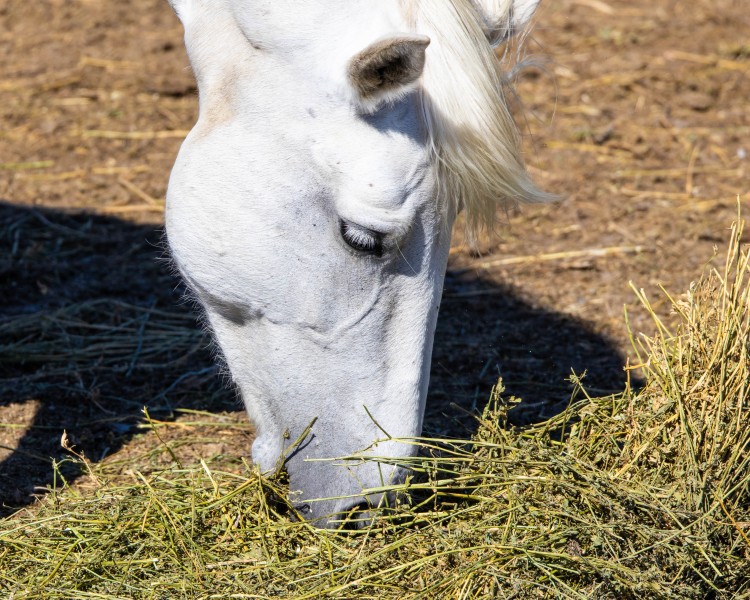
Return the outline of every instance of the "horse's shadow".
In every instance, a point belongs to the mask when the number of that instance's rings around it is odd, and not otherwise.
[[[61,447],[61,434],[66,430],[73,445],[93,462],[116,452],[138,431],[146,405],[152,418],[173,419],[176,409],[235,410],[239,408],[235,395],[222,387],[204,336],[165,260],[160,226],[136,225],[114,218],[0,204],[0,415],[0,517],[27,503],[56,480],[52,460],[62,464],[58,471],[68,482],[80,475],[80,463],[62,460],[70,457]],[[24,433],[17,431],[18,423],[31,423]]]
[[[476,419],[489,399],[490,390],[501,378],[505,397],[514,396],[523,400],[509,414],[510,421],[517,425],[525,425],[547,419],[565,410],[572,400],[581,399],[581,384],[587,393],[600,396],[621,392],[626,383],[625,359],[610,340],[594,331],[589,324],[569,316],[537,307],[522,299],[509,286],[486,280],[476,274],[453,272],[448,268],[434,345],[430,391],[425,418],[425,433],[441,436],[462,437],[473,434],[476,427]],[[631,383],[635,388],[641,385],[641,380],[634,376]]]
[[[52,460],[63,464],[61,473],[68,482],[80,475],[80,463],[68,461],[59,441],[64,430],[92,462],[117,452],[139,429],[144,405],[158,419],[171,419],[178,408],[214,411],[242,410],[233,391],[225,389],[191,307],[183,302],[181,288],[164,257],[161,228],[157,225],[137,225],[114,218],[16,206],[0,203],[0,419],[0,482],[0,516],[9,515],[55,482]],[[532,400],[516,408],[518,420],[526,422],[553,414],[568,401],[570,386],[565,380],[572,370],[590,369],[590,385],[598,390],[622,389],[622,359],[607,340],[588,331],[584,325],[566,317],[530,306],[504,287],[470,276],[455,276],[448,272],[436,337],[425,427],[426,434],[466,438],[475,426],[471,414],[480,410],[499,374],[504,377],[509,393]],[[30,426],[22,433],[18,433],[16,415],[32,415]]]

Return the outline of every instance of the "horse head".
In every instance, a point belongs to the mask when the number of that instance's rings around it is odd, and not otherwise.
[[[391,465],[414,452],[414,445],[401,441],[421,434],[433,337],[455,215],[463,207],[475,221],[492,212],[498,200],[534,200],[543,196],[527,179],[488,40],[503,22],[518,28],[507,5],[501,17],[467,0],[170,0],[185,28],[186,47],[199,86],[200,116],[180,151],[170,179],[166,214],[167,236],[174,261],[204,313],[231,376],[257,429],[251,457],[263,471],[287,468],[292,496],[302,515],[326,527],[353,507],[380,502],[382,494],[372,490],[402,478],[405,470],[367,458],[385,457]]]

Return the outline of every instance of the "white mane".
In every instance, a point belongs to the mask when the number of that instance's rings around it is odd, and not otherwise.
[[[448,210],[465,210],[470,236],[483,228],[492,229],[498,206],[507,208],[520,201],[537,202],[549,200],[554,197],[538,189],[527,174],[521,152],[519,135],[504,96],[505,79],[494,51],[486,36],[490,21],[471,0],[403,0],[404,15],[418,33],[428,35],[431,39],[423,77],[422,101],[426,125],[438,166],[438,198]],[[506,12],[492,17],[493,29],[505,29],[506,37],[516,25],[510,2],[494,2]]]

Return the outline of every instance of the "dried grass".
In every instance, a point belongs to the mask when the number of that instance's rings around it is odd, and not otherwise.
[[[681,298],[670,298],[679,325],[673,331],[656,316],[643,290],[635,293],[655,319],[656,335],[633,340],[647,383],[641,391],[580,401],[551,420],[525,428],[510,427],[506,416],[518,400],[504,398],[499,385],[479,421],[472,441],[418,440],[420,455],[407,463],[415,475],[395,491],[408,491],[397,506],[379,511],[372,526],[353,531],[320,531],[291,518],[282,482],[263,478],[248,465],[243,475],[210,468],[206,462],[184,467],[175,457],[171,468],[154,470],[147,464],[123,468],[118,477],[71,454],[92,474],[96,489],[84,493],[63,481],[39,504],[0,524],[0,588],[9,598],[494,598],[750,598],[750,363],[750,270],[748,251],[740,246],[741,226],[735,226],[724,270],[711,269]],[[120,361],[132,355],[131,346],[124,347]],[[150,423],[156,431],[166,424]]]

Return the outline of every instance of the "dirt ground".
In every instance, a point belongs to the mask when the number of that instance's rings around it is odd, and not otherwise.
[[[66,464],[59,442],[63,428],[87,457],[137,469],[140,460],[160,447],[155,428],[186,461],[208,456],[229,466],[248,454],[252,433],[233,394],[222,383],[203,337],[163,256],[160,231],[165,190],[174,155],[196,116],[196,90],[182,46],[181,27],[164,0],[5,0],[0,3],[0,505],[5,515],[54,481],[50,458],[64,462],[58,472],[71,479],[79,475],[78,467]],[[436,339],[426,425],[428,434],[467,435],[472,425],[465,413],[480,409],[500,374],[509,392],[526,399],[516,417],[521,422],[551,414],[569,399],[571,371],[584,372],[589,393],[604,394],[624,388],[626,358],[633,355],[622,309],[628,305],[632,330],[651,333],[653,326],[636,304],[629,282],[646,289],[659,311],[666,311],[658,285],[678,294],[686,290],[725,241],[740,198],[746,213],[750,196],[750,16],[742,0],[607,0],[546,0],[522,52],[530,64],[517,78],[517,110],[526,141],[528,165],[539,184],[562,197],[555,205],[528,206],[509,216],[497,239],[472,250],[455,237]],[[143,405],[155,421],[144,426]]]

